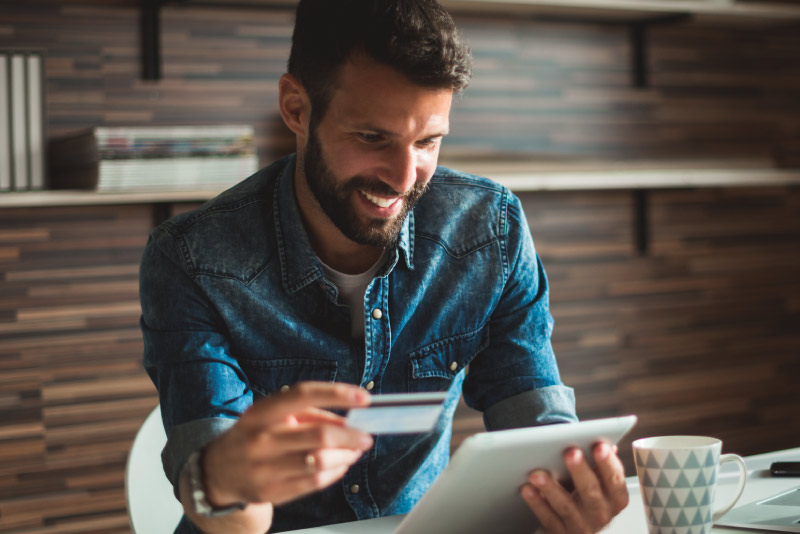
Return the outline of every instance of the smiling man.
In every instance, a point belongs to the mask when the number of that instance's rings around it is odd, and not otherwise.
[[[552,328],[547,282],[518,199],[503,187],[488,180],[437,166],[440,146],[448,131],[452,97],[466,87],[471,73],[471,57],[450,17],[435,0],[300,0],[288,68],[279,85],[279,110],[297,140],[297,153],[268,166],[195,211],[171,219],[153,231],[140,267],[145,366],[158,389],[168,442],[163,453],[164,466],[186,513],[176,532],[260,533],[281,531],[409,512],[447,463],[453,415],[460,396],[482,413],[488,430],[575,421],[573,391],[561,383],[550,340]],[[595,470],[574,450],[564,456],[576,488],[571,493],[544,473],[533,472],[520,494],[549,533],[596,532],[628,503],[621,462],[605,443],[595,448]],[[328,409],[367,406],[371,394],[447,391],[443,415],[431,433],[371,436],[345,426],[343,418]]]

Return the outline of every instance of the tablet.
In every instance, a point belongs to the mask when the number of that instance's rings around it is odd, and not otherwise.
[[[480,433],[467,438],[456,451],[448,465],[426,493],[396,529],[395,534],[417,534],[421,532],[435,532],[439,534],[469,534],[473,533],[532,534],[540,525],[518,491],[526,481],[528,473],[538,468],[549,470],[558,480],[568,480],[568,473],[563,462],[563,453],[568,447],[579,446],[589,459],[591,448],[600,439],[616,444],[636,423],[636,416],[629,416],[592,420],[582,422]]]

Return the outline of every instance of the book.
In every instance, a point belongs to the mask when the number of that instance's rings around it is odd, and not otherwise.
[[[194,189],[223,189],[247,177],[258,169],[258,160],[255,149],[254,130],[251,126],[233,125],[214,126],[97,127],[51,142],[50,151],[51,186],[60,189],[93,189],[100,192],[187,190]]]

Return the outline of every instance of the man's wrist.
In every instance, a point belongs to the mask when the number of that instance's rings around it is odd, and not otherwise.
[[[210,495],[207,484],[207,478],[205,474],[205,448],[191,454],[187,462],[187,469],[190,499],[192,508],[197,515],[204,517],[221,517],[242,510],[247,506],[246,502],[233,499],[227,502],[220,501],[218,495]]]

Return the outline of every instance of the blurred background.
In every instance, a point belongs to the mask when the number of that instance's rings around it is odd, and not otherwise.
[[[723,438],[725,451],[748,455],[800,445],[800,75],[800,8],[794,3],[687,0],[674,9],[646,0],[635,10],[610,0],[604,9],[586,8],[590,2],[446,1],[475,53],[473,84],[455,101],[441,163],[487,175],[509,185],[522,199],[534,239],[550,279],[555,348],[564,382],[576,389],[581,419],[636,413],[640,420],[631,437],[666,434],[703,434]],[[124,466],[135,432],[159,400],[141,365],[142,340],[139,329],[138,262],[151,227],[168,216],[197,206],[216,191],[81,193],[48,191],[60,178],[48,171],[42,191],[0,191],[0,533],[130,533],[125,507]],[[292,1],[247,1],[26,0],[0,3],[0,52],[42,54],[44,142],[98,127],[250,125],[261,166],[293,150],[293,142],[277,112],[277,80],[285,70],[293,21]],[[480,415],[463,406],[456,419],[453,446],[483,427]],[[634,474],[629,439],[620,448],[629,474]],[[142,14],[158,15],[155,27]]]

